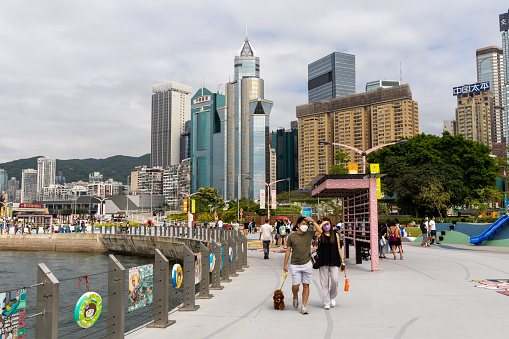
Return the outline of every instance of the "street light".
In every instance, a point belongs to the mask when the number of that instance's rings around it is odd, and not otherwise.
[[[372,152],[384,147],[391,145],[400,144],[404,144],[409,142],[410,141],[406,139],[402,139],[402,140],[395,142],[379,145],[368,150],[364,151],[358,149],[347,145],[337,143],[333,143],[322,140],[321,140],[317,143],[320,145],[328,145],[339,146],[352,150],[357,153],[363,156],[363,174],[367,173],[366,172],[366,155],[370,154]]]
[[[270,186],[278,182],[289,180],[289,178],[282,179],[274,181],[270,183],[267,183],[257,179],[249,177],[245,177],[245,179],[250,180],[256,181],[266,185],[267,191],[268,191],[267,198],[267,202],[268,218],[270,223],[270,198],[269,200],[270,192]]]
[[[240,178],[242,174],[237,174],[233,172],[228,172],[228,174],[232,174],[237,176],[237,222],[241,221],[240,220],[240,209],[239,207],[240,203],[239,201],[241,192],[240,183]],[[244,179],[248,179],[247,177]]]

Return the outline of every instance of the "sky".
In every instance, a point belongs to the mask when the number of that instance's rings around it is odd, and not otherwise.
[[[238,1],[229,0],[197,1],[148,0],[138,1],[0,0],[0,145],[0,162],[43,155],[59,159],[104,158],[115,155],[140,156],[150,152],[151,85],[172,81],[190,85],[195,93],[203,82],[209,90],[224,92],[224,86],[233,76],[235,55],[242,45],[247,29],[249,39],[261,61],[261,76],[265,82],[265,99],[275,101],[270,119],[271,129],[288,128],[295,115],[295,106],[307,103],[307,64],[335,51],[356,55],[356,91],[364,92],[366,82],[381,79],[399,80],[401,66],[403,83],[409,83],[414,97],[419,103],[419,118],[424,134],[441,134],[444,120],[453,120],[456,103],[452,93],[452,87],[476,82],[475,50],[483,47],[502,44],[498,24],[498,15],[507,11],[509,4],[505,1],[446,1],[370,0],[356,1],[318,0]]]

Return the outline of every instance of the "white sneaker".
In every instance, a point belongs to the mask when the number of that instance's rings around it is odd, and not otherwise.
[[[301,310],[301,312],[303,315],[308,314],[307,307],[304,305],[302,305]]]
[[[336,303],[335,299],[332,299],[331,302],[331,306],[334,307],[336,306]]]
[[[299,305],[298,299],[293,299],[293,305],[294,309],[297,309]]]
[[[324,307],[325,310],[329,310],[331,308],[330,305],[326,304]]]

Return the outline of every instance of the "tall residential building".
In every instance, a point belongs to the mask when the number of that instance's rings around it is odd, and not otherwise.
[[[195,94],[192,99],[191,126],[191,150],[190,154],[191,162],[191,191],[195,192],[202,187],[212,187],[217,189],[220,195],[224,195],[225,177],[225,140],[224,117],[224,110],[218,109],[225,106],[225,96],[218,93],[213,93],[206,88],[201,88]]]
[[[355,94],[356,90],[355,69],[355,55],[338,52],[334,52],[308,65],[308,103],[312,102],[338,98]]]
[[[502,93],[504,109],[504,112],[506,141],[509,140],[509,81],[509,60],[506,60],[503,64],[503,80],[502,85],[500,89],[503,93]],[[502,45],[503,55],[507,58],[509,55],[509,9],[508,12],[499,15],[499,26],[502,33]]]
[[[299,188],[304,190],[317,175],[328,173],[330,166],[334,164],[334,154],[336,150],[331,146],[317,144],[322,140],[346,145],[365,151],[374,147],[404,138],[411,138],[419,133],[418,103],[412,99],[412,94],[409,85],[405,84],[400,86],[357,94],[345,97],[297,106],[296,113],[299,123],[298,139],[299,179]],[[355,162],[362,166],[362,156],[350,150],[350,161]]]
[[[276,151],[274,148],[270,148],[270,173],[268,183],[270,183],[276,181]],[[274,189],[274,187],[271,187],[271,189]]]
[[[163,176],[163,194],[165,202],[170,208],[170,210],[182,210],[183,206],[183,200],[185,196],[182,192],[190,194],[191,172],[191,159],[184,159],[179,165],[171,166],[164,169]]]
[[[369,82],[366,85],[366,92],[372,91],[381,88],[389,88],[401,85],[401,81],[391,80],[377,80]]]
[[[506,126],[504,112],[503,88],[504,84],[503,59],[503,52],[501,48],[494,46],[482,48],[476,50],[477,72],[477,83],[489,82],[493,96],[493,105],[491,113],[491,127],[492,143],[506,143],[506,131],[505,133]]]
[[[272,132],[272,146],[275,150],[276,154],[276,180],[285,179],[291,179],[288,181],[279,182],[276,184],[277,194],[281,193],[285,191],[298,189],[298,179],[298,124],[291,124],[291,128],[286,130],[282,128]]]
[[[7,192],[8,188],[8,174],[6,170],[4,169],[0,169],[0,196],[2,192]]]
[[[224,107],[226,124],[226,150],[225,154],[226,200],[235,199],[240,193],[240,197],[253,198],[258,198],[260,190],[265,189],[265,185],[253,180],[244,179],[248,177],[267,182],[270,173],[269,152],[269,116],[274,102],[264,99],[264,82],[260,75],[260,61],[247,37],[234,59],[234,79],[226,84],[226,106]]]
[[[457,107],[455,111],[457,126],[456,130],[458,135],[463,135],[465,139],[476,141],[492,147],[492,140],[491,115],[493,104],[493,94],[491,90],[470,90],[474,86],[478,84],[460,86],[455,88],[469,88],[461,91],[462,93],[455,92],[457,96]],[[488,82],[479,84],[488,84]]]
[[[8,201],[11,202],[20,202],[18,201],[17,200],[17,192],[20,188],[20,182],[14,177],[12,177],[12,178],[8,180],[7,187]]]
[[[181,134],[180,141],[180,162],[186,159],[190,158],[190,141],[191,125],[191,121],[189,120],[185,122],[184,132]]]
[[[192,89],[190,86],[185,85],[174,82],[170,82],[152,86],[151,134],[151,167],[166,167],[172,165],[178,165],[180,162],[180,138],[185,129],[185,122],[190,120],[190,96]]]
[[[36,200],[37,196],[38,171],[34,169],[23,169],[22,172],[21,195],[21,203],[30,203],[35,200]]]
[[[452,136],[455,136],[456,134],[457,128],[457,124],[456,120],[450,120],[448,121],[444,121],[444,126],[443,130],[445,133],[445,131],[449,132]]]
[[[37,159],[38,166],[37,187],[37,192],[38,194],[42,193],[44,187],[48,187],[55,184],[56,170],[56,160],[47,156],[45,156]]]
[[[162,183],[163,177],[163,167],[148,167],[144,165],[136,167],[131,173],[131,192],[136,193],[143,195],[148,195],[152,194],[157,195],[162,195],[163,193]],[[135,177],[137,180],[136,184],[132,184]]]

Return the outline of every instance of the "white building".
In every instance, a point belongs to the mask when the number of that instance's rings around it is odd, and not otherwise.
[[[276,151],[274,148],[270,148],[270,177],[269,182],[273,182],[276,181]]]
[[[191,119],[191,95],[192,87],[174,82],[170,82],[152,86],[151,131],[151,167],[166,167],[172,165],[178,165],[180,162],[180,138],[185,129],[185,122]]]
[[[170,166],[164,169],[163,176],[163,194],[166,204],[169,205],[171,210],[180,210],[182,207],[182,202],[185,196],[180,192],[190,193],[190,169],[191,159],[184,159],[178,166]]]
[[[56,166],[56,160],[49,157],[45,156],[37,159],[38,164],[37,177],[37,192],[38,194],[42,193],[44,187],[48,187],[55,184]]]
[[[158,166],[154,167],[149,167],[144,165],[135,168],[135,170],[131,171],[131,192],[135,194],[146,194],[163,195],[163,168]],[[138,179],[133,184],[133,178]]]
[[[452,136],[455,136],[457,132],[457,122],[454,120],[450,120],[448,121],[444,121],[444,126],[443,130],[445,133],[445,131],[449,132]]]
[[[22,172],[21,195],[21,203],[30,203],[36,199],[37,197],[38,170],[33,169],[23,169]]]

